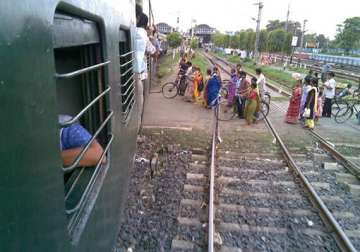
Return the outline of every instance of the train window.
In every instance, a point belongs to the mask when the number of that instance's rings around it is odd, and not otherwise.
[[[105,72],[110,61],[104,61],[102,53],[102,47],[98,25],[96,22],[62,13],[57,12],[54,18],[53,40],[58,111],[59,116],[60,138],[60,145],[63,150],[64,145],[63,138],[70,138],[74,135],[81,138],[77,135],[63,132],[71,132],[72,127],[82,128],[87,134],[87,140],[83,141],[73,140],[79,142],[79,146],[68,144],[70,149],[75,147],[80,150],[71,164],[63,167],[65,190],[65,211],[69,220],[68,227],[73,243],[77,242],[94,205],[110,163],[110,155],[109,151],[113,138],[110,125],[113,112],[108,110],[110,86],[105,81]],[[99,144],[102,150],[98,159],[91,167],[80,166],[87,151],[94,143]]]
[[[135,83],[133,69],[133,63],[134,59],[133,55],[134,53],[131,47],[131,38],[129,30],[119,30],[119,47],[120,67],[121,81],[120,79],[121,95],[122,109],[124,116],[123,122],[126,122],[132,109],[135,102]]]

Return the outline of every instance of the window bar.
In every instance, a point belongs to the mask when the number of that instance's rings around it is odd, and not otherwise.
[[[130,60],[131,61],[125,62],[126,63],[120,65],[121,68],[126,66],[133,62],[134,62],[134,58]]]
[[[125,57],[129,55],[134,53],[134,51],[131,51],[129,52],[118,56],[121,57]]]
[[[108,88],[94,99],[83,109],[73,118],[72,119],[61,124],[60,123],[60,128],[63,128],[73,124],[91,107],[101,98],[106,95],[106,94],[110,92],[111,88],[112,87],[108,87]]]
[[[130,67],[127,71],[122,74],[121,73],[121,77],[122,77],[126,76],[129,72],[133,70],[133,67]]]
[[[131,108],[135,101],[135,95],[133,95],[131,100],[128,106],[127,105],[127,110],[124,112],[122,112],[125,116],[126,114],[125,118],[129,113]]]
[[[124,100],[126,101],[122,101],[123,106],[124,105],[128,104],[128,103],[131,97],[132,99],[133,97],[134,96],[130,95]],[[133,94],[133,93],[132,92],[132,94]]]
[[[124,94],[121,95],[123,96],[127,96],[131,89],[132,88],[136,87],[133,85],[135,81],[133,79],[133,82],[132,82],[124,93]]]
[[[65,197],[65,201],[67,200],[74,188],[85,169],[86,168],[82,168],[76,178],[72,184],[70,188],[66,194]]]
[[[134,72],[129,79],[123,84],[120,83],[122,87],[123,86],[127,86],[131,80],[135,77],[135,76]]]
[[[95,168],[95,170],[92,176],[79,201],[75,207],[71,209],[67,209],[65,210],[66,214],[71,214],[78,210],[83,203],[85,199],[86,196],[90,190],[90,188],[92,188],[95,181],[99,173],[100,168],[103,160],[111,145],[114,138],[113,134],[111,134],[110,137],[110,139],[99,160]]]
[[[67,173],[73,171],[77,166],[82,158],[86,152],[90,147],[90,146],[96,138],[100,133],[107,123],[112,117],[114,113],[112,110],[105,120],[94,134],[90,140],[86,145],[84,148],[73,163],[73,164],[67,167],[62,167],[63,172]]]
[[[98,69],[104,66],[109,64],[112,61],[107,61],[105,62],[91,66],[84,68],[68,73],[60,74],[56,73],[55,76],[55,77],[60,79],[64,78],[65,79],[74,77],[79,75],[93,70]]]

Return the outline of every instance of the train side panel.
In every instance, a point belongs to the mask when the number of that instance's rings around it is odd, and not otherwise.
[[[0,22],[3,24],[0,29],[0,80],[1,116],[0,129],[2,133],[0,149],[2,164],[0,186],[1,209],[0,216],[0,251],[110,251],[114,244],[118,227],[120,209],[124,202],[127,189],[129,169],[132,165],[136,144],[138,110],[136,100],[125,119],[121,101],[122,91],[119,87],[121,80],[119,52],[119,27],[130,31],[134,29],[134,1],[120,0],[113,3],[104,0],[90,1],[73,1],[25,0],[21,2],[6,0],[0,3]],[[85,206],[83,213],[79,216],[77,224],[70,234],[68,229],[70,217],[65,214],[64,191],[64,177],[61,167],[59,148],[58,110],[53,39],[54,34],[54,14],[58,11],[94,21],[99,29],[103,59],[111,61],[105,71],[104,80],[111,90],[106,100],[109,111],[114,111],[109,130],[114,137],[109,153],[110,164],[102,178],[95,181],[95,189],[89,197],[89,206]]]

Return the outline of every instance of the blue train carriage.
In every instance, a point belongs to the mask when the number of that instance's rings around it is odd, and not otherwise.
[[[118,229],[120,211],[126,198],[129,170],[132,166],[136,145],[136,135],[139,126],[137,116],[141,109],[137,107],[135,77],[132,70],[133,60],[133,34],[135,23],[135,1],[123,0],[110,1],[104,0],[25,0],[21,1],[1,0],[0,5],[0,60],[1,138],[0,151],[1,155],[0,184],[1,207],[0,216],[0,251],[111,251],[114,246]],[[60,153],[60,131],[78,122],[91,133],[91,139],[81,153],[96,139],[104,151],[96,165],[89,167],[79,167],[79,158],[64,168]],[[72,119],[59,123],[58,115],[70,115]]]
[[[320,54],[313,54],[311,58],[315,60],[322,61],[329,63],[339,64],[343,65],[360,66],[360,58],[355,57],[341,56],[332,55]]]

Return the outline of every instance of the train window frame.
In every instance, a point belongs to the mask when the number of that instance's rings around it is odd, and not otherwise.
[[[53,31],[54,71],[57,88],[57,97],[58,110],[61,109],[59,98],[58,86],[65,85],[72,85],[71,81],[82,86],[79,99],[83,100],[81,109],[78,110],[73,118],[65,122],[59,123],[60,130],[73,124],[81,121],[83,126],[90,131],[92,136],[89,142],[84,146],[82,151],[71,165],[67,167],[62,167],[64,174],[65,212],[68,218],[68,222],[67,229],[73,245],[77,244],[89,218],[101,189],[111,161],[110,148],[114,138],[111,132],[111,122],[114,112],[110,110],[110,96],[111,86],[108,81],[108,66],[112,63],[108,60],[105,60],[106,44],[103,38],[105,29],[102,20],[91,19],[81,15],[69,13],[58,8],[55,10]],[[103,152],[95,167],[77,167],[83,156],[95,139],[98,139],[103,148]],[[58,73],[58,66],[61,61],[60,52],[66,60],[67,52],[72,60],[80,62],[79,67],[63,73]],[[68,209],[68,201],[77,196],[74,206]],[[106,157],[106,163],[102,162]],[[66,29],[67,26],[72,28]],[[71,55],[72,50],[75,52]]]
[[[134,51],[131,36],[131,29],[124,27],[120,27],[119,30],[119,66],[120,78],[119,87],[121,95],[120,99],[123,118],[121,122],[125,124],[128,123],[135,106],[136,100],[135,74],[133,70],[134,64]]]

